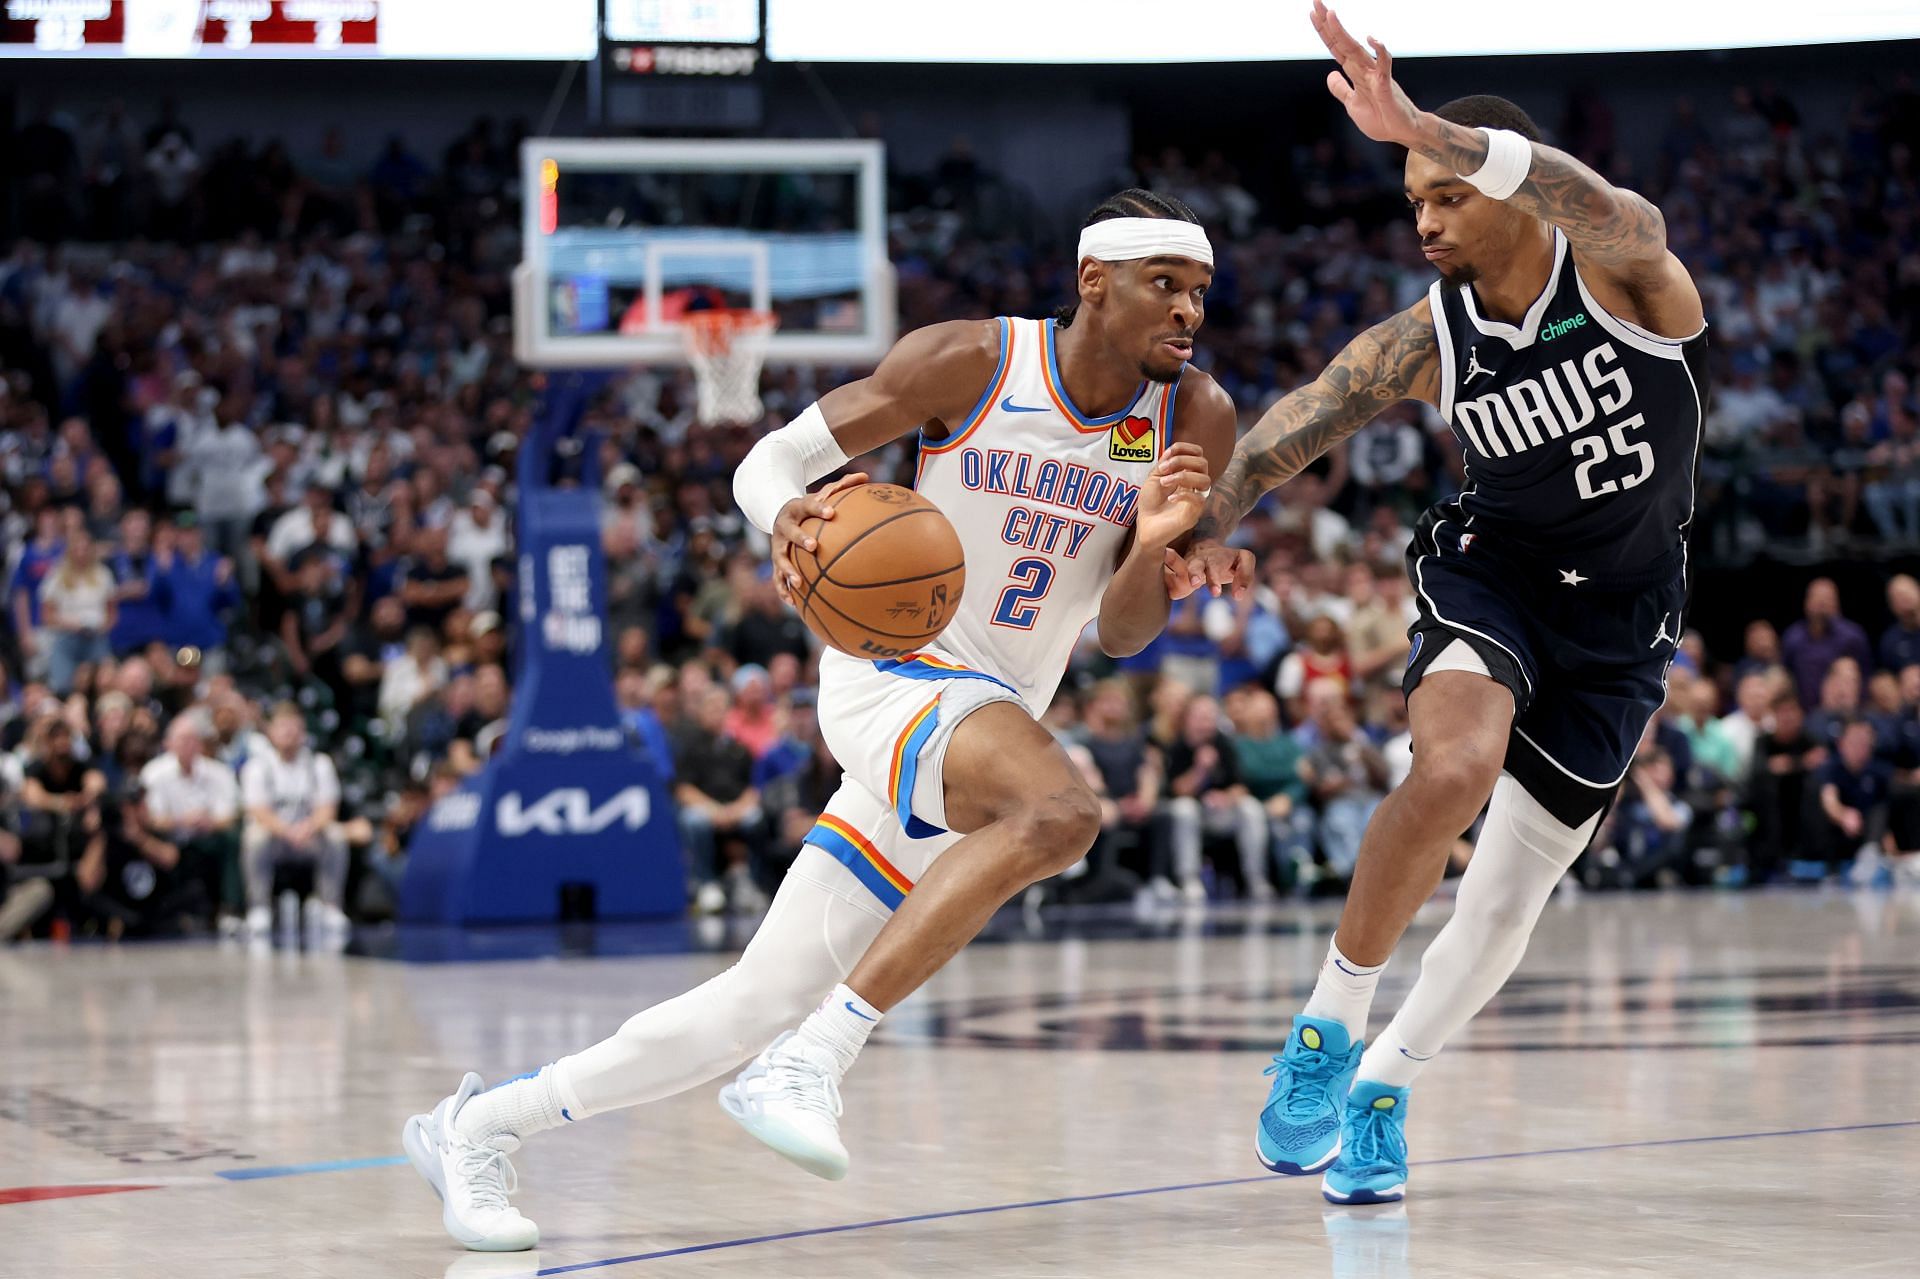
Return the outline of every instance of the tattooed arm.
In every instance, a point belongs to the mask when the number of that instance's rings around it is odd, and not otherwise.
[[[1659,209],[1641,195],[1614,185],[1566,152],[1535,142],[1528,175],[1505,203],[1564,230],[1590,284],[1600,283],[1602,304],[1661,333],[1681,336],[1695,331],[1702,321],[1698,294],[1683,264],[1667,250],[1665,221]],[[1481,130],[1453,123],[1417,108],[1393,79],[1393,57],[1378,40],[1369,40],[1370,51],[1351,36],[1321,0],[1316,0],[1312,22],[1341,69],[1328,75],[1328,87],[1363,133],[1375,140],[1404,146],[1457,174],[1477,173],[1487,161],[1489,143]]]
[[[1252,556],[1220,545],[1248,510],[1267,492],[1295,476],[1335,444],[1351,436],[1388,405],[1410,398],[1436,403],[1439,389],[1439,352],[1429,303],[1425,299],[1367,330],[1346,346],[1314,381],[1282,398],[1239,440],[1226,467],[1213,486],[1194,532],[1194,549],[1188,560],[1191,587],[1233,588],[1237,597],[1251,587]]]

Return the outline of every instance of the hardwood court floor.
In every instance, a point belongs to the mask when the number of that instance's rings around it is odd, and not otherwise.
[[[845,1089],[853,1174],[840,1185],[815,1181],[752,1144],[716,1108],[712,1087],[538,1138],[518,1155],[522,1207],[544,1230],[538,1252],[496,1258],[461,1252],[441,1234],[436,1201],[396,1153],[402,1119],[443,1096],[469,1067],[497,1080],[605,1035],[630,1012],[722,969],[730,951],[684,949],[689,929],[371,938],[371,950],[440,962],[173,945],[0,950],[0,1276],[164,1279],[587,1275],[1320,1277],[1915,1275],[1920,1255],[1920,895],[1828,892],[1581,897],[1554,902],[1515,981],[1413,1092],[1411,1197],[1402,1208],[1333,1209],[1310,1180],[1265,1176],[1251,1152],[1263,1066],[1309,986],[1335,915],[1328,907],[1186,914],[1115,926],[1052,922],[1028,936],[1017,915],[885,1023]],[[1374,1024],[1403,996],[1417,965],[1406,956],[1390,968]],[[1422,946],[1449,907],[1437,902],[1408,940]]]

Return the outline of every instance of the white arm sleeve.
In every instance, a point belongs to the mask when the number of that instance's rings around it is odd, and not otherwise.
[[[833,435],[816,402],[790,424],[763,437],[743,460],[734,475],[734,494],[738,506],[755,527],[770,534],[781,509],[790,501],[805,494],[808,485],[845,465],[850,460]]]

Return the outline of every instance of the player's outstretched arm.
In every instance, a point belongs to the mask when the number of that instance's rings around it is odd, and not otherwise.
[[[937,437],[959,424],[994,372],[999,360],[999,325],[992,321],[952,321],[917,330],[901,338],[871,375],[830,391],[786,426],[760,439],[734,474],[735,501],[753,524],[771,536],[776,589],[788,602],[799,582],[789,556],[792,545],[815,549],[799,526],[810,517],[833,518],[833,500],[846,489],[867,481],[864,474],[848,475],[812,495],[806,487],[856,458],[922,427]]]
[[[1693,288],[1683,265],[1668,252],[1664,219],[1658,208],[1637,193],[1616,186],[1566,152],[1534,141],[1526,174],[1504,200],[1525,212],[1560,227],[1585,265],[1637,286],[1658,288],[1664,280],[1691,294]],[[1416,107],[1394,80],[1392,54],[1375,38],[1361,45],[1320,0],[1316,0],[1311,21],[1341,68],[1327,77],[1328,89],[1347,109],[1356,126],[1374,140],[1408,147],[1458,174],[1480,176],[1493,148],[1485,131],[1448,122]]]
[[[1278,400],[1237,444],[1224,471],[1215,482],[1194,531],[1192,552],[1186,557],[1191,588],[1232,589],[1237,598],[1252,588],[1253,555],[1222,545],[1242,517],[1266,493],[1296,475],[1335,444],[1349,437],[1390,404],[1411,398],[1437,402],[1440,355],[1429,303],[1425,299],[1367,330],[1347,345],[1314,381]]]

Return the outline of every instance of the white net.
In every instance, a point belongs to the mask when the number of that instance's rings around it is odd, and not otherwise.
[[[770,311],[715,309],[688,313],[681,320],[687,355],[697,381],[697,417],[705,425],[754,423],[760,418],[764,409],[758,392],[760,375],[777,319]]]

